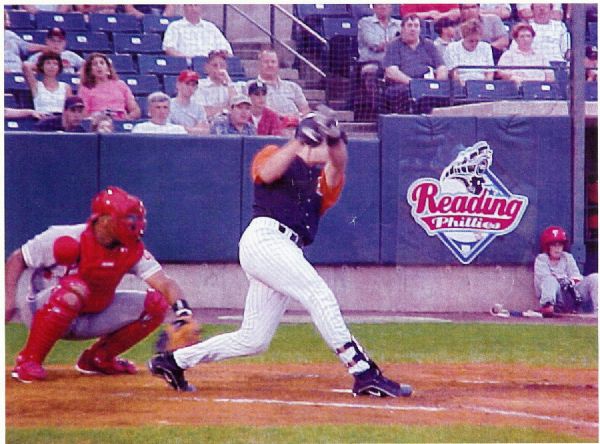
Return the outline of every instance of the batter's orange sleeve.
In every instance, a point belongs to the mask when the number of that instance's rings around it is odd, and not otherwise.
[[[339,184],[335,187],[330,187],[327,183],[325,171],[324,169],[321,173],[319,180],[319,187],[322,197],[322,201],[321,205],[320,214],[322,215],[337,202],[340,196],[345,183],[345,175],[343,175],[341,180]]]
[[[251,175],[253,182],[258,183],[263,182],[259,176],[259,172],[262,167],[277,151],[279,147],[275,145],[268,145],[263,148],[254,156],[251,167]]]

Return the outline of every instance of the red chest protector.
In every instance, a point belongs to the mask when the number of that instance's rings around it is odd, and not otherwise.
[[[140,259],[144,251],[144,244],[140,241],[133,248],[122,246],[112,249],[106,248],[97,242],[90,226],[82,233],[80,241],[80,260],[77,275],[89,285],[90,295],[80,312],[96,313],[104,310],[112,303],[116,288],[124,276]]]

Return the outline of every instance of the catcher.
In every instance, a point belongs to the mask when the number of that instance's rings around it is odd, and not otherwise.
[[[41,364],[58,339],[78,340],[99,337],[98,341],[81,354],[75,366],[76,370],[84,374],[136,374],[135,364],[117,356],[144,339],[162,323],[170,303],[179,323],[188,323],[192,313],[179,285],[164,272],[161,266],[145,248],[142,239],[146,225],[146,211],[141,201],[118,187],[111,186],[96,195],[91,204],[92,213],[85,224],[52,226],[26,243],[11,254],[6,263],[6,307],[5,320],[9,322],[18,306],[22,318],[30,330],[26,344],[17,357],[11,377],[25,383],[46,379],[47,373]],[[132,273],[147,283],[150,288],[146,291],[121,290],[116,288],[126,273]],[[20,276],[28,268],[34,268],[29,294],[17,295],[17,286]]]
[[[536,256],[534,267],[534,282],[536,294],[540,301],[540,311],[544,317],[552,317],[557,312],[570,312],[577,311],[585,303],[592,303],[594,312],[598,309],[597,302],[598,286],[596,273],[583,277],[580,272],[573,256],[569,252],[565,251],[568,247],[568,238],[565,230],[558,226],[549,226],[542,232],[540,240],[542,252]]]

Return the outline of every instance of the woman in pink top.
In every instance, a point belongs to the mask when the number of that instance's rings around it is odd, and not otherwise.
[[[140,108],[135,99],[130,89],[123,81],[119,80],[110,60],[104,54],[96,53],[92,53],[87,58],[81,70],[81,80],[78,95],[83,99],[85,106],[85,112],[88,116],[96,112],[102,112],[109,113],[115,119],[123,120],[124,119],[131,120],[139,118],[141,114]]]
[[[512,46],[499,59],[498,66],[550,66],[549,62],[543,54],[535,52],[531,46],[535,37],[535,32],[530,24],[526,23],[517,23],[512,30],[512,38],[518,43],[516,47]],[[520,70],[514,69],[512,70],[506,69],[498,71],[499,76],[503,79],[515,81],[519,86],[524,81],[554,81],[553,71],[549,70],[522,69]]]

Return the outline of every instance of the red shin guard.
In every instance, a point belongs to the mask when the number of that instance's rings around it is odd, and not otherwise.
[[[147,294],[144,305],[144,310],[139,318],[135,321],[110,334],[103,336],[88,350],[91,355],[103,362],[110,361],[118,355],[132,347],[146,337],[161,325],[166,315],[167,310],[169,306],[165,297],[158,291],[150,289]]]

